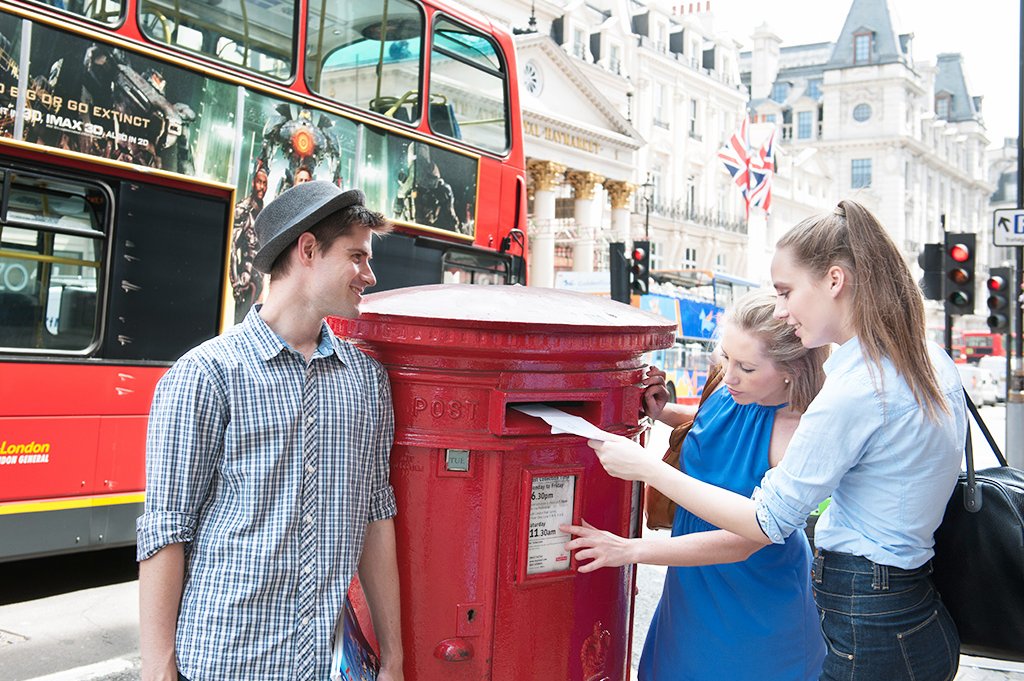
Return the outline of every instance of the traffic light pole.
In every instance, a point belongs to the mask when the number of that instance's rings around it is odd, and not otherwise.
[[[1013,278],[1014,284],[1010,292],[1011,308],[1017,321],[1011,325],[1016,328],[1016,339],[1010,338],[1011,343],[1007,349],[1009,369],[1009,355],[1016,353],[1016,369],[1008,373],[1006,412],[1006,457],[1010,466],[1024,469],[1024,308],[1021,303],[1022,287],[1024,280],[1024,247],[1018,246],[1016,250],[1016,273]],[[1019,21],[1018,100],[1017,172],[1017,209],[1024,209],[1024,0],[1021,0]]]

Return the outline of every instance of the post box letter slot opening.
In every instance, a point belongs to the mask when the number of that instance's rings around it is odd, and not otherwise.
[[[544,399],[535,397],[527,398],[520,396],[511,397],[504,403],[503,408],[498,414],[492,411],[492,416],[499,415],[499,421],[492,420],[492,433],[500,436],[551,435],[551,429],[542,419],[527,415],[513,408],[519,406],[541,404],[558,409],[572,415],[582,417],[601,429],[604,420],[603,415],[604,405],[601,399],[595,397],[593,400],[581,400],[577,394],[575,400]]]

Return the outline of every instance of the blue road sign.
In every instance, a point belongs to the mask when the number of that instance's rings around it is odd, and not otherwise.
[[[1001,209],[994,211],[993,220],[993,242],[995,246],[1024,246],[1024,209]]]

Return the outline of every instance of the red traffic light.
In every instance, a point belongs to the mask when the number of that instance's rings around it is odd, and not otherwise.
[[[987,281],[987,287],[990,291],[997,292],[1005,291],[1007,287],[1007,282],[1002,276],[991,276]]]
[[[639,247],[635,247],[632,252],[632,259],[635,261],[641,261],[646,257],[646,253],[645,249]]]
[[[960,243],[955,243],[949,249],[949,255],[952,260],[958,263],[962,263],[969,260],[971,256],[971,250],[966,244]]]

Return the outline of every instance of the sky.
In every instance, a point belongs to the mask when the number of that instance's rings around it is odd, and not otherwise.
[[[1018,129],[1019,38],[1021,4],[1012,0],[889,0],[896,33],[914,33],[913,59],[933,61],[938,53],[958,52],[963,55],[969,94],[984,97],[982,112],[989,139],[993,146],[1001,146],[1004,137],[1016,137]],[[782,46],[837,41],[852,0],[710,0],[716,31],[729,33],[747,49],[751,46],[750,36],[755,28],[765,21],[782,40]],[[671,4],[684,4],[689,0],[676,0]]]

